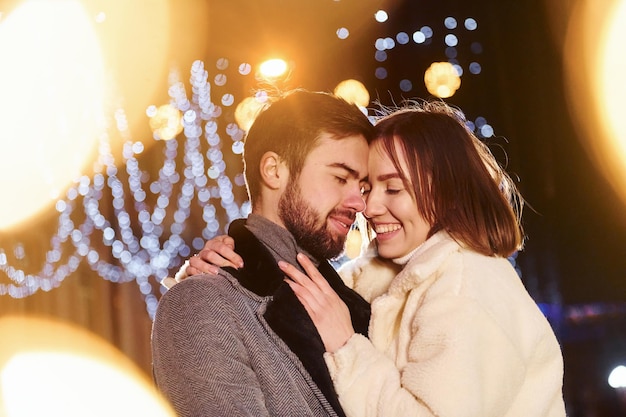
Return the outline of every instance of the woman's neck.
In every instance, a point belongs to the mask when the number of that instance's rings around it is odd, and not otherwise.
[[[413,256],[418,249],[422,246],[424,242],[422,242],[422,243],[413,249],[408,253],[405,255],[398,258],[393,258],[392,260],[395,264],[402,265],[402,266],[406,265]]]

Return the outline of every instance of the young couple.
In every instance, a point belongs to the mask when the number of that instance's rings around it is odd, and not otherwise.
[[[153,360],[155,381],[181,416],[525,416],[566,416],[562,393],[563,364],[559,345],[549,325],[506,258],[521,247],[523,238],[519,220],[522,200],[485,145],[467,129],[461,113],[439,102],[415,105],[391,112],[372,126],[359,109],[329,94],[296,91],[275,102],[259,115],[247,135],[243,162],[253,214],[230,225],[229,236],[215,238],[177,274],[178,282],[161,298],[153,328]],[[341,279],[326,260],[339,256],[355,216],[362,211],[376,237],[365,254],[340,268]]]

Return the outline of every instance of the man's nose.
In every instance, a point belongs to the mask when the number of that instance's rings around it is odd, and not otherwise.
[[[356,192],[352,191],[345,201],[345,205],[351,209],[357,212],[362,212],[366,209],[366,204],[364,199],[359,188]]]

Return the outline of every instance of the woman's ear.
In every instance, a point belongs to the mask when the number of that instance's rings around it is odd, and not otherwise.
[[[268,188],[275,190],[280,189],[287,183],[289,172],[287,167],[278,154],[272,151],[268,151],[261,156],[260,167],[260,173],[262,181]]]

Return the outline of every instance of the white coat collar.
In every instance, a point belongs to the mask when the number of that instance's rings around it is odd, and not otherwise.
[[[449,236],[448,232],[443,231],[439,231],[432,236],[416,249],[405,266],[391,282],[388,292],[391,294],[399,294],[408,292],[412,289],[420,282],[426,279],[436,272],[451,253],[461,250],[461,245]]]

